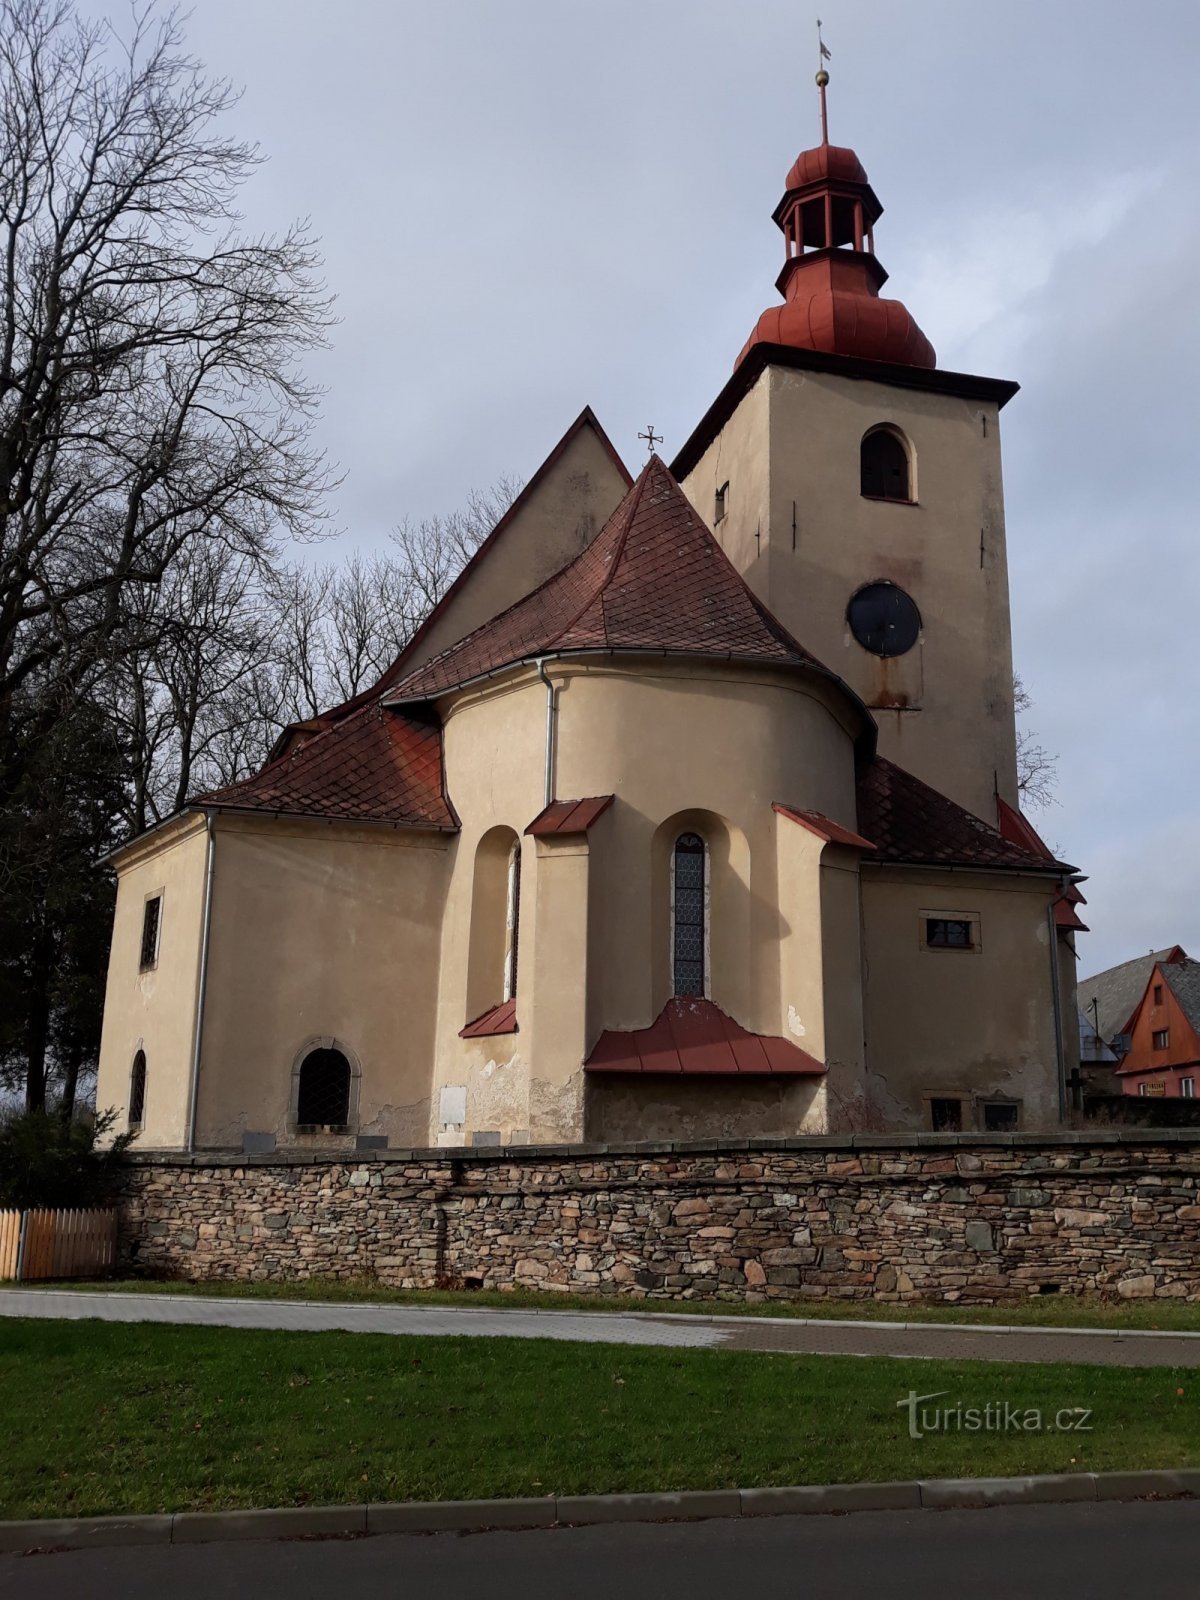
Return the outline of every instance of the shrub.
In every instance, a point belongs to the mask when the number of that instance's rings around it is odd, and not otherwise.
[[[133,1136],[125,1132],[101,1148],[97,1142],[113,1126],[115,1112],[106,1112],[91,1122],[67,1121],[46,1112],[19,1112],[0,1117],[0,1206],[20,1209],[59,1208],[63,1209],[86,1208],[110,1204],[118,1184],[123,1155]]]

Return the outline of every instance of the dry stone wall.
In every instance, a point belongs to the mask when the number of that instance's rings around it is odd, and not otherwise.
[[[1200,1300],[1200,1135],[1190,1130],[1123,1131],[1097,1134],[860,1136],[684,1146],[439,1150],[319,1158],[311,1155],[138,1157],[129,1164],[122,1213],[121,1258],[137,1271],[193,1279],[371,1279],[396,1287],[518,1287],[659,1299],[796,1300],[827,1297],[998,1303],[1044,1292]]]

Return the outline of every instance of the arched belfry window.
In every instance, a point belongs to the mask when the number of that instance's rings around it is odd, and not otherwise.
[[[685,832],[676,839],[672,859],[672,982],[674,996],[705,996],[706,979],[708,892],[707,848],[703,839],[695,832]]]
[[[506,901],[505,953],[502,1000],[506,1002],[515,999],[517,992],[519,923],[520,917],[520,885],[521,851],[519,842],[514,841],[509,854]]]
[[[299,1067],[296,1107],[296,1122],[301,1127],[346,1128],[350,1121],[351,1066],[346,1056],[337,1048],[312,1049],[304,1058]]]
[[[147,1070],[145,1051],[138,1049],[132,1063],[128,1111],[128,1126],[130,1130],[140,1129],[144,1123]]]
[[[865,497],[908,502],[912,500],[912,476],[910,451],[906,441],[898,431],[888,426],[872,428],[863,437],[860,448],[861,495]]]

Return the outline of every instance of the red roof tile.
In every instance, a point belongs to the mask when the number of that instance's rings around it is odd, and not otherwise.
[[[585,834],[612,803],[615,797],[610,794],[581,800],[561,800],[552,802],[525,829],[525,834],[537,837]]]
[[[460,1038],[473,1038],[515,1033],[519,1031],[516,1013],[516,998],[504,1002],[492,1008],[460,1030]]]
[[[857,786],[859,828],[876,844],[876,860],[934,865],[943,864],[1065,872],[1074,870],[1055,860],[1043,846],[1040,851],[1005,837],[999,831],[903,769],[878,756],[860,768]]]
[[[656,455],[593,542],[572,562],[515,605],[400,681],[392,692],[399,701],[426,699],[537,655],[629,650],[712,656],[787,666],[817,664],[750,591],[662,462]]]
[[[799,810],[776,801],[772,806],[775,812],[792,820],[828,842],[874,852],[875,847],[870,841],[832,821],[819,812],[811,810]]]
[[[654,1075],[820,1075],[826,1071],[825,1065],[786,1038],[749,1033],[707,999],[676,998],[669,1001],[650,1028],[629,1031],[605,1030],[584,1065],[589,1073],[636,1073]]]
[[[234,809],[325,817],[330,820],[377,821],[448,831],[457,830],[458,822],[444,792],[441,729],[433,716],[400,712],[372,703],[322,729],[248,779],[200,797],[194,804]]]

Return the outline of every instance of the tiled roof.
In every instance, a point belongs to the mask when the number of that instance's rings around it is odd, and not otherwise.
[[[400,681],[388,697],[401,701],[424,700],[510,665],[545,654],[619,650],[662,652],[724,657],[778,665],[815,665],[815,659],[799,645],[751,592],[659,458],[655,455],[595,540],[573,561],[522,600]]]
[[[788,818],[827,842],[844,845],[862,850],[874,851],[875,847],[870,841],[832,821],[822,813],[811,810],[800,810],[776,801],[772,806],[775,812]]]
[[[1163,975],[1187,1019],[1200,1034],[1200,962],[1186,957],[1181,962],[1164,964]]]
[[[1180,946],[1175,946],[1131,959],[1078,982],[1077,997],[1079,1008],[1093,1019],[1100,1037],[1107,1042],[1126,1027],[1145,992],[1151,974],[1157,964],[1171,964],[1188,959]]]
[[[824,1064],[792,1042],[781,1037],[749,1033],[709,1000],[677,997],[669,1001],[650,1028],[627,1031],[605,1030],[584,1064],[588,1073],[632,1073],[662,1075],[819,1075],[827,1071]]]
[[[443,790],[441,727],[433,716],[396,711],[372,702],[323,729],[242,782],[202,796],[192,803],[264,812],[319,816],[332,820],[373,821],[450,831],[459,826]]]
[[[551,802],[525,829],[525,834],[539,837],[585,834],[614,801],[614,794],[578,800],[562,800]]]
[[[1000,832],[911,774],[878,755],[859,769],[857,787],[859,831],[877,847],[873,860],[932,865],[971,865],[990,868],[1023,868],[1036,871],[1073,870],[1044,853],[1003,837]]]

